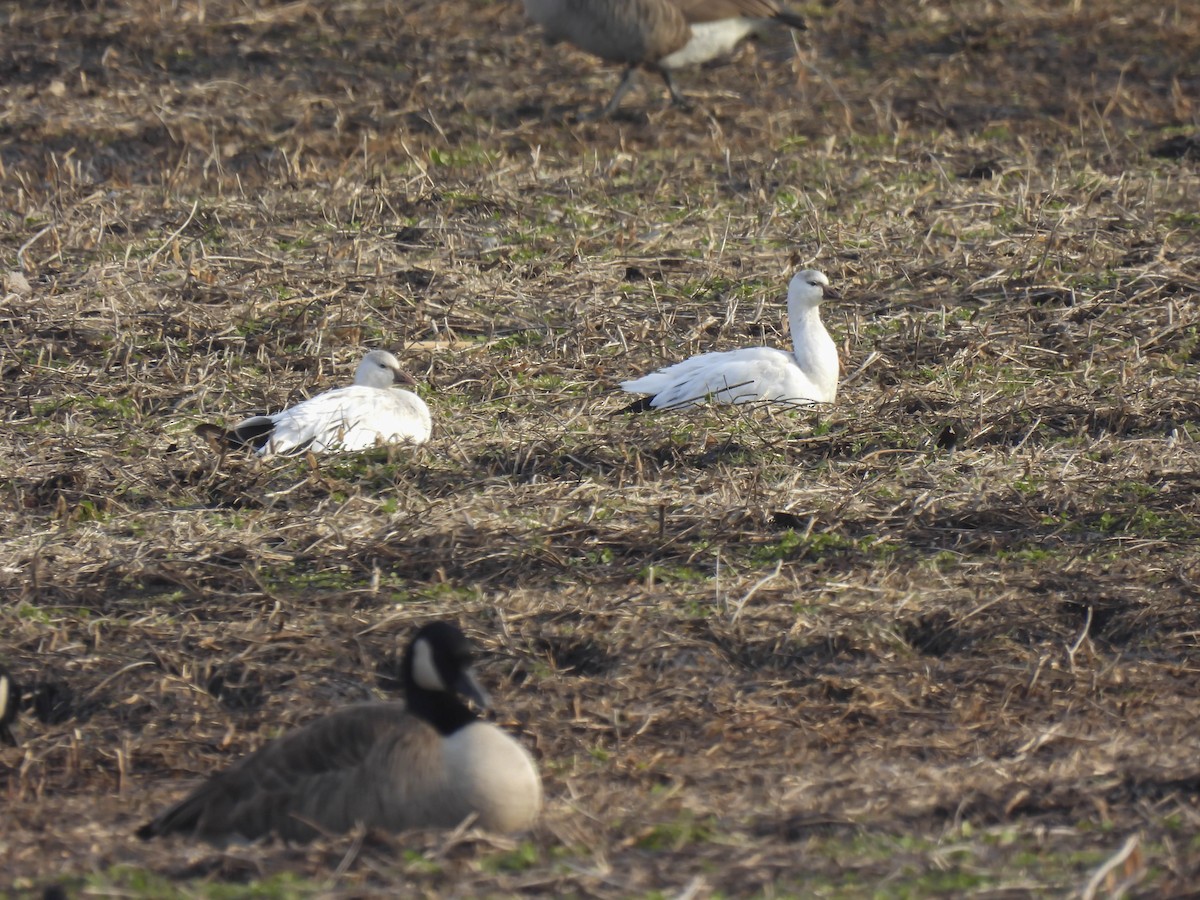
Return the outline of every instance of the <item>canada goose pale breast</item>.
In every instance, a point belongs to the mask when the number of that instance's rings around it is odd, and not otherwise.
[[[215,426],[199,426],[197,432],[227,445],[252,447],[260,455],[291,455],[303,453],[351,452],[400,441],[418,444],[428,440],[433,429],[429,408],[417,394],[394,386],[399,383],[413,383],[395,356],[387,351],[375,350],[367,354],[358,366],[353,385],[324,392],[278,413],[249,417],[227,432]]]
[[[470,672],[469,646],[459,630],[448,623],[436,623],[419,630],[406,652],[403,667],[408,703],[361,703],[322,717],[270,743],[218,775],[138,831],[143,839],[178,831],[218,844],[275,834],[287,840],[306,841],[322,833],[342,833],[359,824],[395,832],[416,827],[454,827],[473,814],[482,828],[503,833],[530,827],[542,807],[541,779],[529,753],[508,734],[475,716],[457,695],[486,699]]]
[[[828,279],[822,272],[810,269],[797,273],[789,283],[788,300],[789,322],[793,340],[793,353],[765,346],[701,354],[620,385],[625,391],[650,395],[644,403],[635,404],[635,408],[683,409],[709,399],[719,402],[742,403],[756,401],[773,401],[801,405],[817,402],[832,402],[836,397],[839,375],[839,363],[836,345],[820,319],[819,306],[823,299],[837,299],[838,295],[828,288]]]
[[[671,72],[678,68],[695,65],[730,53],[739,42],[751,34],[777,24],[804,29],[803,19],[779,7],[773,0],[523,0],[527,16],[542,27],[549,42],[564,40],[602,59],[623,64],[627,67],[613,96],[603,110],[606,115],[614,112],[631,84],[634,70],[640,66],[660,72],[676,105],[687,105],[676,89]]]

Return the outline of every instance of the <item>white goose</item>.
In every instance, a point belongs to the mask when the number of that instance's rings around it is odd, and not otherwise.
[[[397,383],[414,383],[394,355],[381,349],[367,353],[357,369],[353,385],[324,392],[278,413],[249,417],[228,432],[216,426],[201,425],[196,432],[228,445],[252,447],[261,457],[272,454],[293,455],[309,451],[317,453],[358,451],[398,440],[418,444],[429,440],[432,424],[429,409],[422,399],[414,393],[394,387]]]
[[[839,363],[836,345],[820,319],[819,306],[823,299],[841,299],[830,287],[827,277],[818,270],[806,269],[796,274],[788,286],[788,311],[794,348],[792,353],[770,347],[759,347],[701,354],[620,385],[627,392],[652,395],[631,406],[632,410],[690,407],[707,399],[734,404],[768,400],[797,405],[832,402],[836,396],[839,374]]]

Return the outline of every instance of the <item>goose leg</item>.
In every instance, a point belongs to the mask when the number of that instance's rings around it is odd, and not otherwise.
[[[667,87],[674,105],[679,108],[685,111],[691,111],[693,108],[691,103],[684,98],[675,85],[671,70],[664,68],[660,68],[659,71]]]
[[[622,99],[632,85],[636,67],[631,65],[626,68],[620,81],[614,93],[611,98],[600,113],[601,117],[608,117],[615,113]]]

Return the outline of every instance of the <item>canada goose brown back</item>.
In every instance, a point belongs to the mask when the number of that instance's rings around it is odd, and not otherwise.
[[[673,0],[674,4],[680,8],[689,24],[733,18],[745,17],[775,20],[801,30],[806,29],[806,24],[802,18],[781,7],[772,0]]]
[[[543,27],[548,42],[566,41],[605,60],[625,64],[627,68],[614,95],[602,112],[606,115],[613,113],[630,84],[634,70],[640,66],[660,72],[676,105],[687,105],[675,87],[671,73],[676,68],[698,64],[728,53],[745,37],[775,22],[799,29],[807,27],[801,18],[779,7],[773,0],[523,0],[528,17]]]
[[[544,28],[546,39],[551,42],[564,40],[605,60],[635,65],[651,65],[686,45],[691,31],[681,9],[670,0],[525,0],[527,15]]]
[[[144,839],[175,832],[196,836],[218,845],[274,834],[291,841],[306,841],[322,833],[342,833],[359,824],[395,832],[418,827],[454,827],[473,815],[481,828],[498,832],[518,831],[531,826],[541,808],[541,780],[527,751],[505,732],[479,719],[458,696],[466,696],[483,705],[487,699],[470,672],[471,650],[463,634],[450,623],[434,623],[419,630],[406,650],[402,667],[407,703],[368,703],[352,706],[321,718],[270,743],[207,782],[137,832]]]

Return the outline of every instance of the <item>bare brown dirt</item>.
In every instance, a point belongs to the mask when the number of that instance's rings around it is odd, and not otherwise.
[[[514,2],[45,1],[0,8],[0,392],[0,661],[26,686],[16,749],[0,745],[0,884],[29,895],[58,884],[70,896],[305,896],[541,894],[599,896],[1182,896],[1200,886],[1200,451],[1199,20],[1191,4],[951,1],[812,5],[796,49],[785,34],[679,80],[698,110],[674,111],[648,75],[615,122],[577,122],[610,94],[617,72],[567,48],[542,45]],[[549,805],[532,834],[507,840],[472,833],[350,836],[305,848],[254,846],[222,852],[180,841],[139,844],[132,830],[202,776],[325,709],[393,691],[394,654],[418,623],[455,618],[488,652],[483,674],[501,714],[540,757]],[[800,264],[823,268],[847,299],[825,309],[848,377],[833,407],[794,415],[755,409],[623,417],[616,382],[692,352],[787,340],[781,301],[789,270]],[[400,351],[436,417],[430,445],[316,461],[217,456],[191,429],[281,405],[349,378],[364,346]]]

